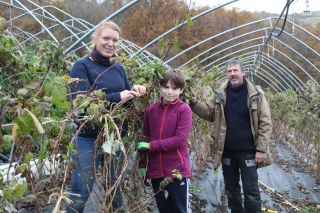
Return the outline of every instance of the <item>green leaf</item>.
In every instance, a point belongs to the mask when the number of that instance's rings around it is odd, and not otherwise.
[[[167,46],[166,41],[165,43],[163,39],[160,39],[159,41],[160,47],[166,47]]]
[[[13,198],[12,191],[10,190],[4,190],[3,193],[4,198],[8,199],[9,200]]]
[[[44,147],[40,150],[38,160],[37,164],[38,163],[39,163],[47,157],[48,155],[46,147]]]
[[[137,85],[141,85],[141,84],[145,83],[145,79],[143,78],[139,78],[136,82]]]
[[[57,84],[52,88],[52,92],[51,93],[53,97],[54,98],[58,100],[64,100],[66,99],[67,89],[64,85]]]
[[[172,175],[174,176],[181,181],[183,177],[182,176],[179,171],[179,170],[174,169],[173,171],[172,169]]]
[[[100,89],[101,90],[97,90],[93,91],[94,95],[101,100],[104,100],[102,101],[106,100],[106,96],[105,92],[104,92]]]
[[[125,137],[123,137],[121,138],[122,142],[127,143],[131,142],[132,140],[133,139],[127,136]]]
[[[10,46],[15,46],[16,45],[16,41],[11,37],[9,37],[8,40],[8,44],[10,44]]]
[[[218,66],[213,66],[212,69],[212,71],[216,72],[218,70]]]
[[[48,70],[48,68],[46,64],[42,64],[40,70],[43,72],[47,72]]]
[[[175,25],[178,26],[179,24],[179,19],[175,19]]]
[[[189,14],[187,14],[186,17],[187,24],[189,27],[193,26],[193,23],[191,19],[191,15]]]
[[[67,100],[61,100],[60,98],[54,97],[51,99],[52,102],[57,108],[62,109],[66,109],[70,108],[70,104],[71,103],[67,102]]]
[[[3,185],[3,179],[4,181],[2,173],[0,173],[0,187],[4,186]]]
[[[26,165],[21,165],[20,168],[20,173],[23,173],[25,171]]]
[[[173,44],[174,48],[179,49],[180,48],[179,39],[180,38],[176,37],[173,39]]]
[[[62,156],[64,160],[68,160],[68,158],[66,154],[62,154]]]
[[[33,157],[33,153],[29,152],[25,157],[25,158],[24,162],[27,163],[28,163],[32,160],[34,156]]]
[[[75,150],[74,149],[74,145],[71,141],[68,146],[65,147],[69,150],[67,151],[70,151],[72,154]]]
[[[11,138],[13,136],[9,135],[4,135],[3,137],[4,141],[4,145],[3,143],[2,146],[0,148],[4,151],[6,151],[10,149],[12,145]]]
[[[23,185],[18,184],[15,188],[14,191],[15,191],[14,196],[14,198],[19,199],[21,199],[23,197],[25,189],[24,191],[24,189]]]
[[[90,103],[90,106],[87,108],[86,115],[93,115],[96,120],[98,120],[100,116],[99,109],[99,105],[94,103]]]
[[[58,100],[62,100],[66,99],[67,89],[64,84],[64,81],[62,77],[55,77],[53,81],[51,83],[50,81],[46,82],[45,87],[44,86],[45,91],[48,96],[52,96],[58,99]]]
[[[71,107],[67,101],[66,94],[67,96],[67,89],[65,85],[64,84],[64,79],[61,77],[55,77],[53,82],[49,82],[51,81],[46,82],[44,89],[46,93],[47,96],[52,96],[52,100],[51,98],[52,103],[56,105],[57,107],[61,109],[66,109]]]

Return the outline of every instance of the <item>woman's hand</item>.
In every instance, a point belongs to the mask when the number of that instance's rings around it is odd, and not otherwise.
[[[135,92],[137,91],[130,90],[132,91],[126,90],[125,90],[121,92],[120,93],[121,100],[132,99],[139,96],[139,93]]]
[[[132,87],[132,91],[134,91],[138,93],[140,95],[138,96],[145,94],[146,92],[146,87],[141,85],[135,85]]]

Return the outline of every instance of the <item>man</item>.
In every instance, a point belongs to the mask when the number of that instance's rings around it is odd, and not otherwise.
[[[237,60],[231,60],[226,63],[227,78],[228,80],[221,85],[219,89],[216,89],[212,98],[206,103],[201,103],[193,96],[190,106],[193,112],[202,118],[209,121],[214,122],[214,143],[216,143],[216,150],[213,150],[214,154],[214,169],[217,169],[222,161],[224,181],[228,199],[228,205],[232,213],[261,213],[261,200],[259,190],[257,168],[271,164],[271,160],[268,146],[272,129],[270,109],[261,89],[245,78],[245,71],[241,62]],[[244,195],[244,209],[242,205],[240,181],[240,173],[241,175],[242,184]]]

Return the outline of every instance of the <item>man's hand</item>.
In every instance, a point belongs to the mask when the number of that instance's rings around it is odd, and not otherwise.
[[[149,143],[145,142],[140,142],[137,144],[137,148],[138,152],[144,152],[149,150]]]
[[[259,152],[257,151],[255,156],[255,160],[256,164],[262,163],[266,157],[265,153],[261,152]]]
[[[190,102],[192,104],[196,104],[197,103],[197,99],[196,94],[192,89],[191,94],[192,96]]]

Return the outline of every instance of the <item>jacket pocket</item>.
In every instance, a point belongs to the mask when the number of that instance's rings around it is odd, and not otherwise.
[[[177,149],[177,152],[179,157],[182,164],[184,164],[184,161],[181,153],[179,149]]]

